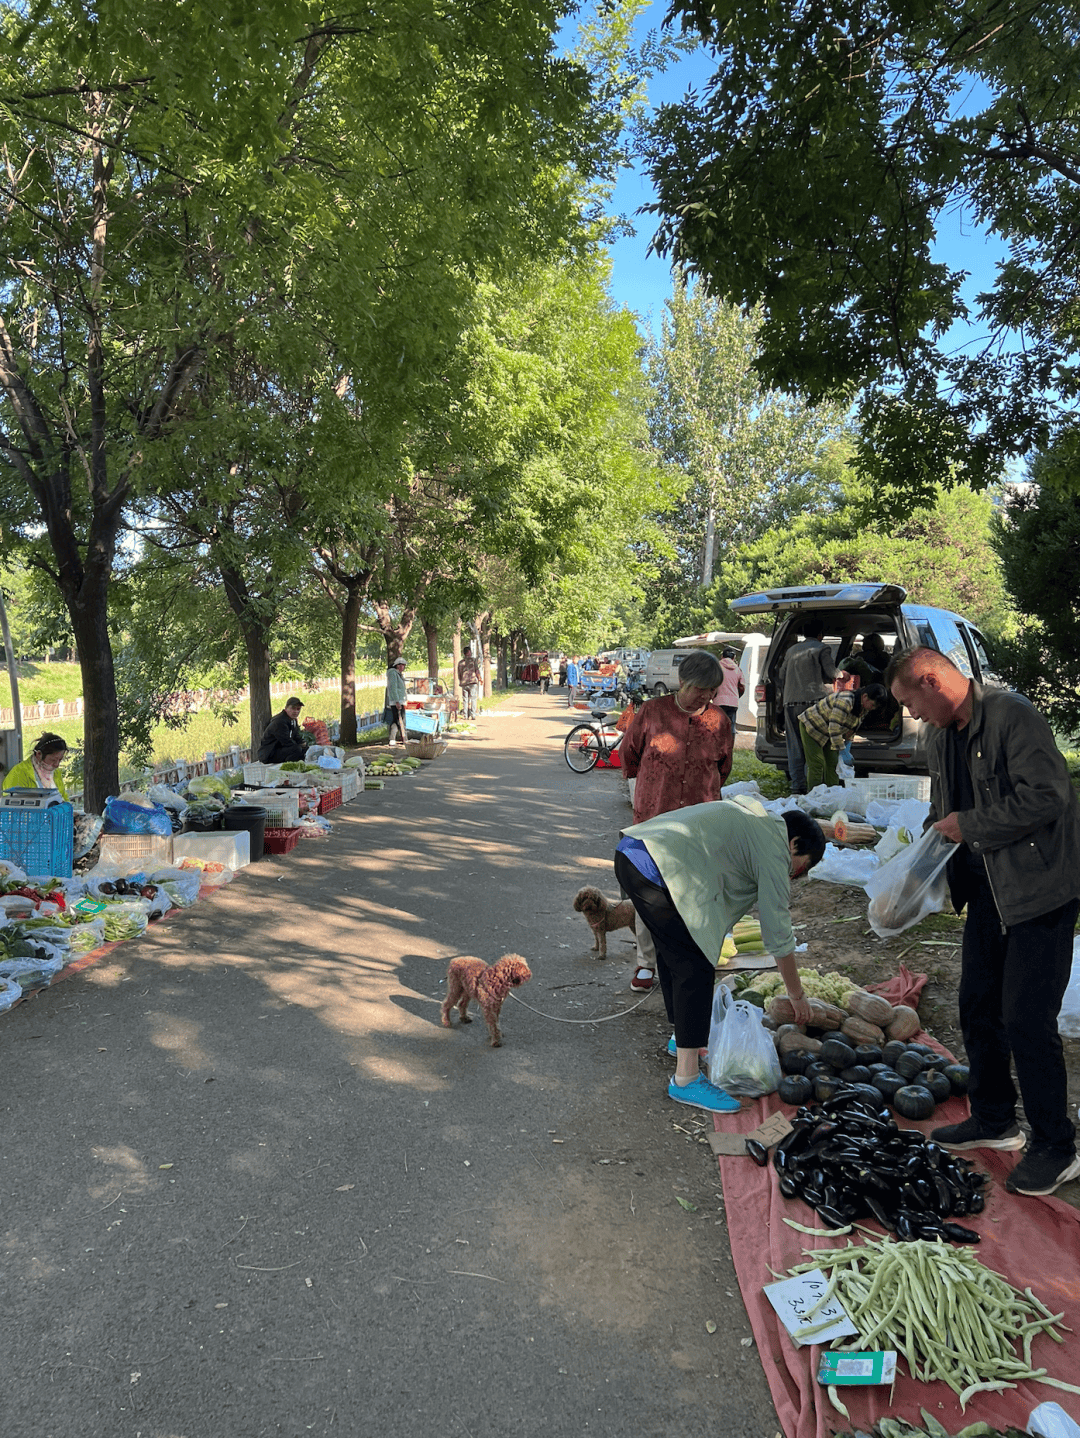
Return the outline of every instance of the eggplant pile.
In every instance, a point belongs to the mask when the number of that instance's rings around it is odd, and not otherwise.
[[[938,1238],[959,1243],[978,1243],[978,1234],[950,1220],[981,1212],[986,1204],[981,1188],[987,1176],[914,1129],[901,1129],[888,1111],[880,1093],[870,1085],[841,1083],[830,1098],[796,1110],[792,1130],[776,1146],[773,1162],[778,1173],[780,1192],[787,1198],[799,1198],[811,1206],[830,1228],[843,1228],[861,1217],[872,1217],[888,1231],[905,1240]]]

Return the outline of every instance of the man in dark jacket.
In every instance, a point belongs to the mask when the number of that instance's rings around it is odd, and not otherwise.
[[[303,703],[299,698],[291,697],[286,702],[283,711],[273,717],[261,739],[257,754],[258,761],[265,763],[278,763],[302,760],[309,745],[298,722]]]
[[[1043,1196],[1080,1173],[1074,1125],[1068,1114],[1066,1068],[1056,1020],[1070,976],[1073,932],[1080,906],[1080,805],[1050,727],[1024,696],[975,684],[938,651],[918,647],[900,652],[889,664],[885,677],[897,702],[934,728],[927,745],[931,784],[930,824],[959,847],[947,870],[955,910],[967,905],[958,1010],[971,1072],[971,1118],[933,1131],[933,1140],[958,1150],[981,1148],[1020,1150],[1026,1143],[1014,1117],[1017,1095],[1010,1071],[1011,1054],[1032,1136],[1030,1149],[1005,1182],[1009,1192]]]
[[[805,762],[799,716],[831,691],[837,671],[827,647],[823,644],[824,622],[816,616],[810,616],[802,626],[805,638],[787,651],[781,664],[778,677],[783,706],[790,787],[793,794],[805,793],[807,787]]]

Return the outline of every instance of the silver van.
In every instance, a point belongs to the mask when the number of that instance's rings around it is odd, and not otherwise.
[[[645,670],[643,682],[646,692],[656,698],[677,691],[679,687],[678,670],[688,651],[684,649],[665,649],[652,651],[649,655]]]
[[[901,586],[876,582],[778,588],[732,600],[730,608],[739,615],[772,613],[778,616],[756,689],[757,709],[756,758],[788,771],[783,705],[778,678],[781,664],[789,648],[803,637],[802,625],[813,616],[825,622],[823,640],[838,667],[857,647],[863,637],[872,632],[880,634],[889,655],[911,645],[922,645],[943,652],[962,672],[984,684],[1003,687],[1003,682],[993,669],[986,641],[974,623],[951,611],[905,603],[906,592]],[[923,724],[891,703],[885,717],[856,733],[852,746],[857,778],[872,772],[926,775],[928,771],[923,745]]]

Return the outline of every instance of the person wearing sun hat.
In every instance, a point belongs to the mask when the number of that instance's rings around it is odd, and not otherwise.
[[[273,717],[262,736],[257,753],[257,759],[263,763],[275,763],[292,762],[303,759],[309,744],[298,722],[303,703],[298,697],[290,696],[281,712]]]
[[[403,745],[406,741],[405,717],[406,707],[406,692],[404,676],[407,661],[399,655],[388,669],[386,675],[386,693],[384,713],[384,719],[389,729],[389,744],[396,747],[400,739]]]

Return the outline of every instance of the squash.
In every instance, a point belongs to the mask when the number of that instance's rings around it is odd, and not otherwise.
[[[814,1081],[814,1097],[819,1103],[836,1096],[843,1085],[838,1076],[831,1075],[819,1075]]]
[[[841,1033],[854,1045],[881,1044],[884,1040],[884,1032],[872,1023],[856,1015],[848,1015],[841,1027]]]
[[[808,1025],[824,1030],[838,1030],[848,1016],[845,1011],[820,999],[811,997],[809,1001],[811,1013]]]
[[[866,1066],[856,1064],[842,1070],[840,1076],[845,1082],[854,1085],[868,1085],[871,1077],[870,1071]]]
[[[932,1095],[938,1104],[945,1102],[953,1095],[951,1085],[944,1072],[936,1068],[926,1069],[919,1077],[918,1084],[926,1088]]]
[[[792,1048],[780,1055],[780,1066],[783,1073],[788,1074],[803,1074],[812,1056],[804,1050]]]
[[[784,994],[777,994],[768,1002],[766,1013],[780,1024],[794,1024],[794,1007],[791,1000]]]
[[[925,1062],[925,1056],[912,1050],[908,1050],[901,1054],[894,1064],[895,1071],[908,1081],[912,1081],[922,1072]]]
[[[893,1071],[886,1071],[875,1075],[872,1080],[872,1084],[887,1102],[891,1102],[896,1092],[905,1086],[906,1080]]]
[[[870,1067],[883,1061],[882,1049],[876,1044],[857,1045],[855,1051],[857,1063]]]
[[[893,1007],[881,996],[861,990],[855,990],[847,994],[844,1004],[849,1013],[863,1019],[879,1028],[885,1028],[892,1020],[894,1012]]]
[[[894,1065],[901,1053],[905,1052],[907,1046],[902,1040],[896,1039],[892,1039],[883,1045],[882,1054],[883,1060],[890,1066]]]
[[[821,1060],[839,1070],[855,1065],[856,1060],[853,1048],[841,1039],[831,1037],[823,1041],[820,1056]]]
[[[778,1086],[777,1092],[781,1103],[792,1105],[797,1107],[809,1102],[813,1094],[813,1083],[802,1074],[789,1074],[782,1078]]]
[[[822,1042],[809,1036],[792,1026],[779,1032],[777,1040],[777,1050],[782,1055],[793,1049],[798,1049],[811,1054],[819,1054]]]
[[[900,1116],[915,1121],[922,1121],[931,1117],[936,1106],[932,1093],[923,1086],[914,1084],[901,1087],[893,1097],[893,1106]]]
[[[958,1064],[952,1064],[946,1066],[942,1071],[945,1077],[949,1080],[953,1095],[963,1095],[967,1093],[970,1079],[969,1069],[966,1065]]]
[[[767,1014],[763,1014],[761,1020],[762,1026],[767,1030],[774,1033],[778,1030],[780,1026],[777,1021]]]
[[[897,1005],[894,1009],[892,1019],[885,1029],[889,1039],[907,1040],[912,1038],[921,1028],[919,1017],[915,1010],[905,1005]]]

